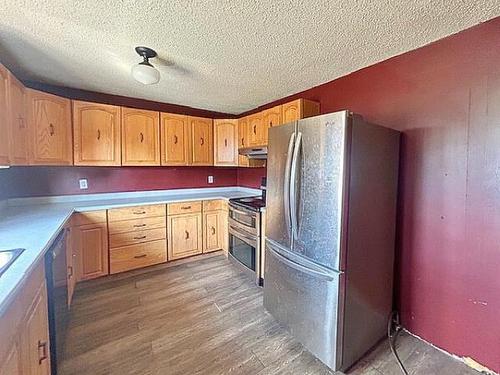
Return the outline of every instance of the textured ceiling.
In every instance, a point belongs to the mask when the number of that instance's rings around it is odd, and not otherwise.
[[[230,113],[239,113],[328,81],[390,57],[413,49],[481,22],[500,15],[500,0],[309,0],[270,0],[254,1],[222,0],[79,0],[4,0],[0,8],[0,60],[7,64],[22,78],[83,89],[165,102]],[[151,60],[160,70],[162,78],[159,84],[145,87],[130,77],[131,66],[140,60],[133,50],[138,44],[156,49],[161,59]]]

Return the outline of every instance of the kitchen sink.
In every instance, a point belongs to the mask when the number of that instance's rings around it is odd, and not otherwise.
[[[2,275],[16,259],[25,249],[17,248],[18,249],[14,249],[0,250],[0,275]]]

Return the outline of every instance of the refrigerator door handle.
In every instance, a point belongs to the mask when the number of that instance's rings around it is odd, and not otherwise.
[[[299,172],[298,162],[300,149],[302,140],[302,133],[298,132],[293,152],[292,160],[291,164],[290,181],[290,206],[291,214],[290,212],[292,233],[294,238],[298,238],[298,221],[297,202],[298,196],[297,176]]]
[[[323,279],[327,281],[331,281],[335,278],[331,274],[318,270],[304,266],[289,259],[277,251],[271,246],[269,242],[266,242],[267,246],[267,250],[270,250],[272,254],[282,262],[292,268],[301,272],[306,273],[315,277]]]
[[[283,191],[283,203],[284,207],[285,219],[287,227],[287,230],[290,236],[291,228],[290,203],[290,188],[291,166],[294,146],[295,140],[295,131],[290,136],[287,153],[287,157],[285,167],[285,171]]]

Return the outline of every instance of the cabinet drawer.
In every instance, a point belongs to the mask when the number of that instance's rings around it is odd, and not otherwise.
[[[146,217],[165,216],[165,205],[149,205],[128,207],[122,208],[112,209],[108,210],[108,216],[109,222],[142,218]]]
[[[208,201],[203,201],[203,210],[206,211],[224,210],[227,209],[227,205],[226,201],[222,200],[210,200]]]
[[[133,220],[129,220],[110,222],[108,228],[110,234],[122,233],[145,230],[149,229],[162,228],[166,228],[166,220],[165,216],[160,216],[156,217],[147,217]]]
[[[156,241],[133,245],[112,249],[110,252],[110,273],[113,274],[139,268],[145,267],[151,265],[167,262],[166,243],[165,239]]]
[[[98,210],[100,211],[78,212],[73,214],[71,220],[71,224],[74,226],[101,223],[105,223],[107,219],[106,210]]]
[[[167,238],[166,237],[166,228],[157,228],[155,229],[144,230],[124,233],[120,233],[114,234],[109,236],[109,244],[110,248],[115,248],[133,244],[163,239]]]
[[[184,214],[189,213],[194,213],[201,212],[202,208],[202,202],[200,201],[193,201],[189,202],[185,202],[175,203],[168,204],[168,215]]]

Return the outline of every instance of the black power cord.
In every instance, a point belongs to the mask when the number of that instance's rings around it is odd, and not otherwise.
[[[404,375],[409,375],[401,360],[396,350],[395,345],[398,336],[402,329],[402,327],[399,323],[399,316],[396,310],[391,313],[388,323],[387,331],[390,348],[392,353],[396,359],[401,371]]]

